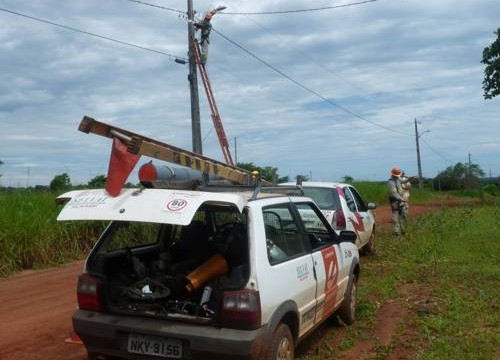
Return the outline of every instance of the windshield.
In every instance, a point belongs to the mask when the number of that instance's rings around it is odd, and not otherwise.
[[[337,191],[333,188],[325,188],[303,187],[304,195],[313,199],[318,206],[321,210],[336,210],[340,208],[340,203]]]

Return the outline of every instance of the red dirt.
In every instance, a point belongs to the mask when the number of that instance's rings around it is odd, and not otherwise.
[[[86,360],[86,352],[83,346],[65,343],[65,339],[72,335],[71,315],[76,306],[75,286],[77,278],[83,267],[83,262],[79,261],[61,267],[35,271],[25,271],[0,281],[0,360]],[[338,353],[335,349],[336,359],[362,359],[366,357],[373,358],[380,346],[392,346],[397,350],[392,350],[389,359],[393,360],[412,359],[413,349],[407,349],[401,339],[393,344],[394,337],[398,332],[398,337],[403,333],[406,339],[412,338],[414,332],[405,320],[409,315],[408,296],[406,301],[396,301],[383,304],[377,312],[375,330],[376,338],[359,341],[352,349]],[[342,326],[333,327],[326,325],[317,330],[317,335],[306,352],[321,345],[324,332],[334,331],[336,340],[331,346],[334,350],[345,330]],[[435,210],[445,205],[442,201],[434,204],[414,205],[410,206],[410,216],[412,217]],[[378,227],[390,227],[390,209],[386,206],[382,206],[375,210]],[[403,298],[416,292],[400,289]],[[446,201],[446,205],[454,205],[464,202]],[[403,325],[403,329],[397,329]]]
[[[83,346],[70,344],[63,342],[66,338],[70,337],[72,328],[71,321],[71,316],[76,306],[76,281],[83,268],[83,262],[79,261],[61,267],[35,271],[25,271],[8,278],[0,280],[0,360],[40,360],[44,359],[57,360],[86,360],[86,352]]]

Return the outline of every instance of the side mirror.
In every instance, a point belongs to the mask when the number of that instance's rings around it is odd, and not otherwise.
[[[376,209],[377,207],[376,203],[373,202],[369,202],[367,205],[368,209],[371,210]]]
[[[355,244],[357,239],[357,235],[354,231],[350,231],[346,230],[340,232],[340,241],[343,242],[350,242],[354,244]]]

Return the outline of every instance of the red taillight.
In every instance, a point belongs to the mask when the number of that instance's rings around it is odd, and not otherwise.
[[[336,230],[345,230],[346,228],[346,219],[344,214],[342,210],[337,210],[334,215],[335,219],[335,223],[334,226]]]
[[[241,290],[237,291],[225,291],[223,294],[220,317],[221,325],[227,327],[241,329],[255,329],[261,326],[261,308],[259,292],[254,290]]]
[[[100,311],[102,307],[100,296],[100,280],[88,274],[84,273],[79,276],[77,287],[77,299],[79,309]]]

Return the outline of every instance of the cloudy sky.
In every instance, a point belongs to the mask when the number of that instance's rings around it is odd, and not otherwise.
[[[218,5],[227,5],[226,13],[215,15],[207,66],[223,123],[233,151],[236,138],[237,161],[277,167],[280,175],[306,174],[317,180],[337,180],[347,175],[359,180],[386,180],[390,168],[397,165],[413,176],[417,174],[414,118],[418,121],[423,175],[430,178],[454,163],[471,161],[493,176],[500,176],[500,98],[484,100],[482,94],[483,66],[480,62],[483,49],[495,40],[494,31],[500,27],[500,2],[496,0],[380,0],[342,7],[334,6],[355,3],[355,0],[193,1],[198,16]],[[106,173],[111,141],[77,131],[77,126],[84,115],[187,149],[192,149],[188,67],[173,60],[187,57],[186,0],[146,0],[142,3],[126,0],[0,0],[0,134],[1,186],[47,185],[56,174],[68,173],[73,184],[85,183],[94,176]],[[200,104],[204,155],[223,160],[200,80]],[[291,11],[335,7],[336,8],[301,12]]]

